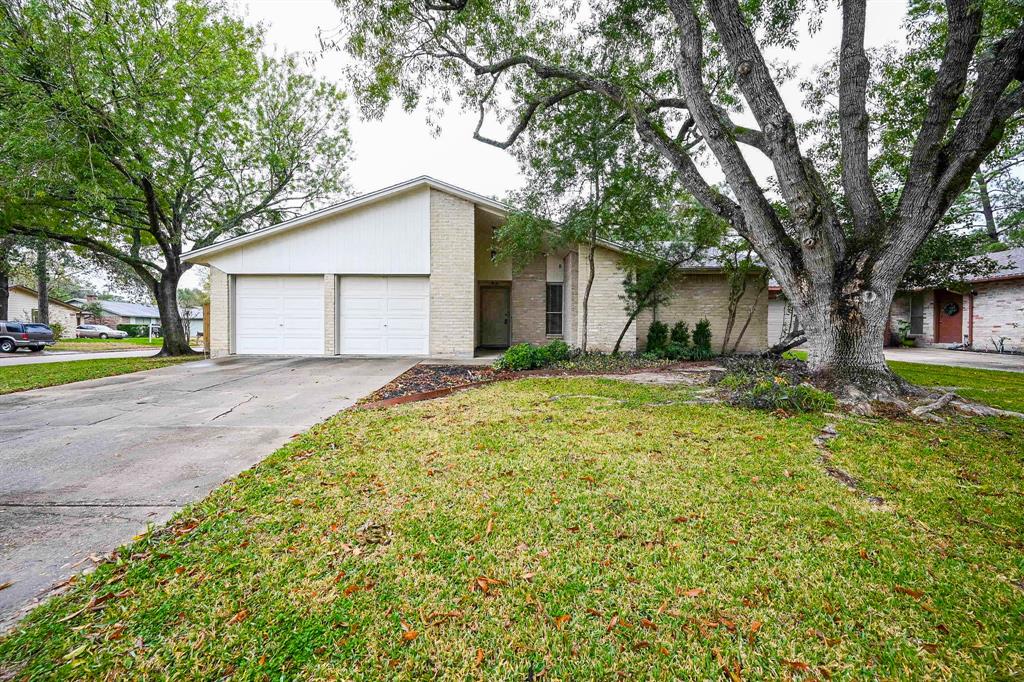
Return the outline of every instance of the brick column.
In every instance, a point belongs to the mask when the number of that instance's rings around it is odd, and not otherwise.
[[[335,342],[336,338],[337,284],[337,277],[333,274],[325,274],[323,286],[324,298],[324,355],[336,355],[337,351]]]
[[[231,351],[231,327],[230,323],[232,307],[229,276],[224,272],[211,266],[209,278],[210,290],[210,356],[214,358],[228,355]]]
[[[475,223],[474,206],[471,202],[431,188],[430,195],[430,335],[429,347],[431,355],[472,357],[475,349],[475,260],[474,255]]]

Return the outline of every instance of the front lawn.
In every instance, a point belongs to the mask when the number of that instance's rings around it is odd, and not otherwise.
[[[141,357],[95,359],[76,361],[0,366],[0,394],[58,385],[158,368],[190,360],[201,359],[202,355],[187,358]]]
[[[954,391],[962,397],[990,405],[1002,409],[1024,412],[1024,373],[937,365],[896,361],[887,361],[893,371],[912,383],[928,387],[939,387]],[[785,356],[806,361],[807,355],[806,351],[788,351]]]
[[[830,418],[810,415],[792,418],[728,407],[680,404],[695,389],[655,387],[592,379],[534,379],[493,385],[435,401],[382,410],[345,412],[317,427],[177,516],[169,528],[141,539],[73,588],[39,608],[0,647],[0,670],[17,679],[519,679],[849,679],[1019,679],[1024,672],[1024,454],[1024,421],[976,418],[943,425],[848,418],[837,421],[839,436],[826,445],[831,462],[860,482],[853,491],[827,474],[813,438]]]

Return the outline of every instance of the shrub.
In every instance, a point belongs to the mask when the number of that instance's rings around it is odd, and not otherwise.
[[[675,361],[689,359],[691,348],[673,341],[666,345],[661,354],[664,358]]]
[[[646,350],[650,353],[661,353],[665,348],[668,341],[668,328],[665,323],[658,321],[653,321],[649,328],[647,338],[647,345]]]
[[[138,338],[148,337],[148,325],[144,324],[118,324],[116,328],[127,333],[129,337]]]
[[[690,345],[690,331],[687,323],[683,321],[679,321],[672,327],[670,339],[672,344],[676,344],[683,347],[686,347]]]
[[[527,343],[521,343],[512,346],[505,351],[495,364],[496,369],[511,371],[523,371],[532,369],[539,364],[539,349]]]
[[[537,349],[538,359],[539,366],[549,366],[567,360],[570,356],[571,350],[567,343],[561,340],[556,339]]]
[[[758,409],[771,410],[780,409],[791,412],[804,412],[828,410],[835,407],[835,399],[833,395],[805,383],[792,385],[782,377],[758,380],[753,386],[737,395],[734,399],[734,403]]]
[[[711,335],[710,323],[706,318],[702,318],[695,326],[692,337],[693,345],[699,358],[703,359],[712,357],[711,343],[712,333]]]
[[[59,322],[52,322],[48,324],[52,331],[54,340],[59,341],[63,337],[65,333],[65,329],[63,325]]]

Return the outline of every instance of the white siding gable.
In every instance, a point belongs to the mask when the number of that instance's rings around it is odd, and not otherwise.
[[[419,188],[275,235],[243,244],[223,252],[208,256],[209,264],[229,274],[376,274],[429,275],[430,268],[429,187]]]

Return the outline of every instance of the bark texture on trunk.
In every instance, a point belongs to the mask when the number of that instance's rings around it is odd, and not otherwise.
[[[49,284],[48,269],[48,246],[45,238],[41,238],[38,242],[36,256],[36,273],[38,322],[45,324],[49,324],[49,307],[48,288]]]
[[[808,364],[819,382],[849,395],[857,390],[870,398],[886,398],[906,392],[907,384],[890,370],[884,358],[884,334],[889,310],[895,291],[895,286],[884,290],[864,289],[836,297],[828,296],[815,300],[793,301],[807,338]]]
[[[9,279],[8,274],[4,271],[0,271],[0,320],[8,320],[9,296]]]
[[[177,292],[180,273],[173,271],[169,272],[165,271],[157,282],[155,294],[160,315],[163,337],[163,345],[157,356],[180,356],[198,354],[191,347],[185,334],[177,300]]]
[[[986,232],[990,241],[995,242],[999,242],[999,232],[995,221],[994,212],[988,188],[988,183],[983,173],[979,170],[976,174],[976,180],[979,190],[979,195],[986,226]]]

